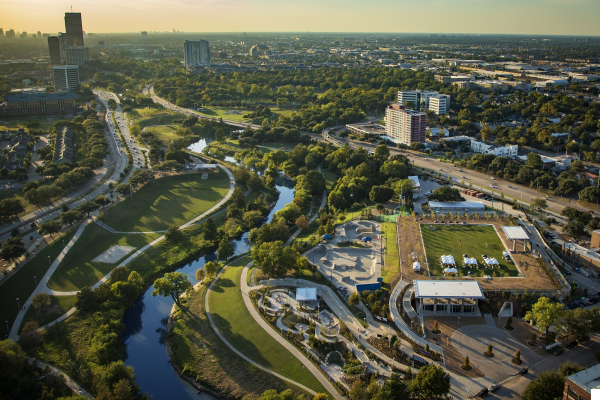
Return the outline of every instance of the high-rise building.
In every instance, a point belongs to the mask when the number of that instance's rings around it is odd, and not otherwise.
[[[429,98],[429,110],[433,111],[438,115],[444,115],[449,113],[450,109],[450,96],[441,94],[439,95],[433,96]]]
[[[0,37],[4,36],[4,33],[3,28],[0,28]]]
[[[426,114],[421,112],[406,109],[405,105],[393,104],[386,108],[386,134],[389,139],[396,143],[401,143],[410,146],[411,143],[417,142],[424,143],[426,136]]]
[[[209,66],[211,62],[211,56],[210,51],[209,42],[205,40],[195,41],[190,41],[186,40],[184,43],[184,58],[186,67],[205,66]]]
[[[11,29],[7,31],[5,35],[7,39],[8,38],[15,38],[16,34],[14,30],[15,29]]]
[[[418,111],[421,110],[425,110],[429,108],[429,101],[431,97],[440,94],[437,92],[433,92],[421,90],[417,90],[413,91],[398,91],[398,103],[406,106]]]
[[[50,62],[52,66],[61,65],[61,56],[60,41],[59,37],[55,36],[49,36],[48,39],[48,43],[50,58]]]
[[[79,74],[79,69],[77,65],[65,65],[61,66],[52,66],[53,83],[56,90],[62,90],[71,91],[76,90],[80,83]]]
[[[27,31],[26,33],[25,31],[21,33],[20,38],[22,39],[26,39],[27,37]]]
[[[88,63],[90,60],[89,47],[78,46],[76,47],[70,47],[65,50],[65,57],[67,65],[82,65]]]
[[[259,55],[260,51],[258,47],[259,46],[252,46],[250,49],[249,54],[251,57],[255,57]]]
[[[42,37],[41,31],[37,31],[37,38],[39,39],[43,38]]]
[[[84,46],[83,30],[82,27],[81,13],[75,13],[71,12],[65,14],[66,42],[66,48],[70,47],[79,46]]]

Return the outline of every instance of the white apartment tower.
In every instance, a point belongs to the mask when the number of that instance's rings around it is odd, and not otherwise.
[[[439,94],[438,92],[433,92],[421,90],[416,90],[412,91],[398,91],[398,103],[405,106],[409,107],[408,103],[413,103],[409,108],[419,111],[428,109],[429,107],[430,98]]]
[[[195,41],[190,41],[186,40],[184,43],[184,58],[186,67],[205,66],[209,66],[211,62],[211,56],[210,51],[209,42],[205,40]]]
[[[438,115],[444,115],[449,113],[450,109],[450,96],[448,95],[439,94],[429,98],[429,110],[433,111]]]
[[[53,66],[52,69],[53,83],[56,90],[71,91],[76,90],[80,83],[79,70],[77,65],[63,65],[59,66]]]
[[[424,143],[426,138],[426,114],[421,112],[406,109],[405,105],[393,104],[386,108],[386,134],[389,139],[396,143],[402,143],[410,146],[411,143],[417,142]]]

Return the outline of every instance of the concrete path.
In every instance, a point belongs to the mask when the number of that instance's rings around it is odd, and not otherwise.
[[[28,361],[30,363],[41,369],[48,367],[52,375],[58,376],[62,376],[66,385],[74,392],[75,396],[81,396],[85,397],[89,399],[94,399],[94,396],[88,392],[76,382],[72,380],[69,376],[59,369],[48,364],[46,364],[36,359],[29,358]]]
[[[72,239],[69,242],[54,261],[44,276],[39,282],[37,286],[29,298],[23,303],[24,309],[20,311],[10,331],[9,338],[13,339],[16,343],[18,339],[18,332],[23,321],[23,319],[29,307],[34,296],[38,293],[44,292],[54,296],[57,293],[68,293],[66,292],[55,292],[47,287],[47,284],[50,278],[64,257],[82,234],[89,221],[85,221],[80,225]]]
[[[313,363],[308,360],[304,354],[282,337],[268,324],[263,320],[254,307],[249,297],[249,293],[252,289],[247,285],[247,276],[249,268],[252,263],[245,266],[240,280],[243,299],[248,311],[259,325],[272,337],[289,351],[314,375],[329,392],[333,396],[337,399],[341,400],[345,398],[339,394],[334,386]],[[205,303],[207,307],[207,314],[210,315],[208,311],[208,291]],[[216,331],[218,331],[212,320],[211,317],[211,324]]]
[[[297,236],[301,233],[300,229],[299,229],[294,232],[290,238],[286,241],[285,246],[287,246],[291,245]],[[325,205],[327,201],[327,192],[326,190],[323,192],[321,204],[319,208],[320,209],[322,209]],[[309,225],[315,221],[318,216],[318,213],[314,213],[316,214],[309,220]]]

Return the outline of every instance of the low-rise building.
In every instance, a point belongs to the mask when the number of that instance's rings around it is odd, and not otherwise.
[[[458,135],[460,136],[444,137],[440,138],[440,142],[451,142],[466,143],[470,143],[470,142],[472,138],[468,136],[462,135]]]
[[[346,129],[351,133],[359,135],[367,134],[368,135],[385,136],[386,132],[385,127],[381,125],[370,122],[366,123],[346,124]]]
[[[600,363],[592,367],[569,376],[565,380],[563,400],[591,400],[597,398],[596,393],[600,391]],[[593,396],[592,394],[592,390],[596,390]]]
[[[414,293],[416,305],[419,314],[424,316],[429,315],[444,315],[479,316],[478,300],[484,300],[485,296],[478,281],[462,281],[458,280],[448,281],[418,280],[414,280]]]
[[[0,104],[0,115],[4,116],[19,115],[43,115],[63,113],[66,114],[73,114],[77,113],[76,94],[73,92],[58,92],[54,93],[32,93],[10,94],[6,96],[6,102]]]
[[[475,140],[476,139],[471,138],[471,151],[478,154],[492,154],[499,157],[516,158],[518,155],[518,145],[510,145],[502,146],[495,144],[487,143]]]
[[[59,165],[61,162],[72,162],[74,154],[73,139],[74,134],[72,128],[69,126],[65,126],[57,130],[55,141],[54,162]]]

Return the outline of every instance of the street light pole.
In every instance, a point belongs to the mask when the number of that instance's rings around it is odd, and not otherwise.
[[[20,309],[21,308],[20,305],[19,298],[16,298],[16,300],[18,304],[18,308]]]
[[[34,280],[37,287],[37,281],[36,276],[34,276]]]
[[[51,265],[50,256],[48,256],[49,265]]]

